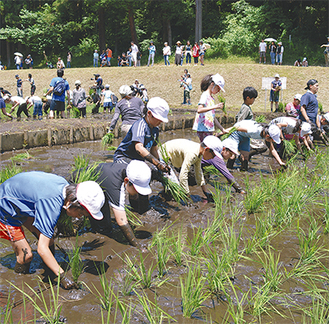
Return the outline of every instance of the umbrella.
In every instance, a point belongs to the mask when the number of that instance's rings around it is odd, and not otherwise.
[[[210,49],[211,47],[211,45],[206,43],[204,45],[205,49]]]
[[[23,56],[24,55],[19,52],[15,52],[14,55],[18,56],[23,57]]]
[[[276,42],[276,39],[272,38],[265,38],[264,41],[268,42],[272,42],[272,41]]]

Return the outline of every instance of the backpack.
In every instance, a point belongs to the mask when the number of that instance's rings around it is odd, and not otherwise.
[[[53,92],[56,96],[62,96],[62,95],[64,92],[66,87],[65,84],[65,80],[63,79],[58,81],[57,81],[54,87]]]
[[[192,88],[192,84],[189,84],[188,87],[188,88],[191,92]]]

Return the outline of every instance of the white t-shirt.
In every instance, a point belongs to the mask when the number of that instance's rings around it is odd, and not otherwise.
[[[17,96],[12,96],[10,99],[10,103],[13,105],[17,103],[19,103],[19,105],[20,105],[26,102],[25,99],[21,98],[23,97]]]
[[[260,52],[266,52],[266,46],[267,46],[265,42],[261,42],[259,45]]]
[[[26,102],[29,104],[33,103],[34,104],[37,102],[42,102],[41,98],[37,96],[33,95],[35,96],[31,96]]]
[[[294,118],[290,117],[278,117],[274,119],[270,122],[271,126],[273,124],[278,124],[282,123],[285,124],[289,124],[286,126],[281,128],[283,132],[284,132],[287,134],[294,134],[293,131],[296,125],[296,121]]]
[[[105,90],[102,94],[103,97],[104,95],[104,103],[108,102],[112,102],[112,98],[111,97],[114,93],[110,90]]]
[[[262,137],[260,135],[263,128],[261,125],[252,120],[242,120],[234,125],[234,127],[239,128],[239,127],[243,128],[247,130],[247,132],[240,132],[243,136],[255,139],[262,139]]]
[[[138,52],[138,46],[135,44],[131,46],[132,51],[132,55],[133,54]]]

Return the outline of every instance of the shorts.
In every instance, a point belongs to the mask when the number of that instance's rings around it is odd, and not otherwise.
[[[233,139],[233,140],[237,142],[239,151],[244,151],[249,152],[250,150],[250,138],[244,135],[247,133],[236,131],[229,136]]]
[[[5,102],[3,98],[0,98],[0,109],[5,108],[6,108]]]
[[[275,91],[271,90],[270,93],[270,102],[278,102],[279,100],[279,91]]]
[[[57,111],[65,111],[65,102],[59,101],[51,100],[50,106],[50,110]]]
[[[260,53],[260,57],[266,57],[266,52],[261,51]]]
[[[186,99],[190,99],[190,91],[188,90],[184,90],[184,94]]]
[[[108,108],[112,109],[113,105],[112,102],[104,102],[103,105],[104,108]]]
[[[6,225],[0,222],[0,238],[5,239],[9,241],[14,242],[24,239],[25,237],[24,231],[22,227],[20,226],[14,226]]]

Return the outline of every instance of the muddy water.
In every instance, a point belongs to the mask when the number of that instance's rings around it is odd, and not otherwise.
[[[200,188],[196,186],[191,187],[193,203],[188,206],[180,206],[172,201],[165,201],[158,193],[163,189],[159,183],[154,182],[151,186],[153,191],[150,201],[151,209],[139,217],[144,226],[136,228],[136,235],[145,245],[150,243],[154,232],[167,226],[172,225],[172,231],[176,232],[182,227],[183,235],[187,240],[192,237],[193,229],[200,227],[205,228],[214,215],[214,205],[206,202]],[[81,256],[86,268],[79,279],[92,289],[94,287],[101,291],[98,274],[102,265],[105,267],[107,279],[113,279],[115,290],[118,294],[122,288],[126,274],[122,259],[127,255],[139,258],[137,250],[126,243],[120,231],[114,226],[113,233],[109,236],[80,231],[79,244],[83,247]],[[221,324],[227,308],[225,298],[208,298],[205,303],[204,314],[199,312],[191,319],[186,319],[182,315],[180,288],[180,278],[188,269],[184,266],[177,266],[170,259],[167,265],[167,272],[164,277],[168,282],[160,287],[143,290],[152,301],[156,293],[158,306],[180,323],[210,322],[210,318]],[[34,158],[19,163],[24,171],[37,170],[52,172],[67,178],[75,156],[83,154],[90,156],[91,161],[112,161],[112,152],[102,150],[100,142],[91,142],[48,148],[36,148],[28,151]],[[34,251],[34,258],[29,275],[14,274],[15,256],[8,242],[1,241],[0,264],[0,306],[6,304],[10,286],[9,282],[21,288],[24,281],[36,292],[39,287],[37,277],[44,278],[41,259],[36,252],[37,243],[31,234],[25,233]],[[65,291],[60,289],[60,300],[63,306],[61,314],[66,317],[68,323],[101,323],[101,310],[98,299],[83,285],[80,290]],[[247,260],[240,260],[235,266],[233,282],[239,286],[243,292],[263,281],[261,265]],[[288,270],[292,268],[298,258],[298,238],[287,231],[272,240],[271,244],[277,251],[281,251],[280,262]],[[265,176],[271,176],[271,169],[276,170],[277,166],[272,158],[266,153],[252,159],[248,176],[254,177],[255,184],[259,179],[260,170]],[[16,302],[13,312],[14,322],[25,321],[35,318],[33,309],[29,303],[24,307],[21,294],[12,287],[10,298]],[[300,312],[294,312],[283,305],[279,310],[290,318],[286,321],[275,314],[261,316],[263,323],[301,323],[302,317]],[[305,288],[297,282],[288,282],[281,287],[289,296],[300,290],[299,303],[309,305],[310,299],[301,295]],[[160,138],[162,142],[175,138],[187,138],[198,142],[197,136],[189,130],[162,133]],[[254,215],[243,214],[239,220],[244,223],[243,236],[248,236],[249,231],[253,230],[255,226]],[[75,238],[61,238],[55,243],[64,250],[71,250]],[[147,323],[146,319],[138,312],[142,309],[138,305],[131,319],[131,323]],[[1,167],[8,165],[12,157],[19,152],[8,152],[0,156]],[[240,208],[244,196],[232,192],[230,200],[235,201],[234,208]],[[225,197],[226,181],[222,176],[214,180]],[[240,173],[237,166],[233,173],[238,182],[242,185],[247,174]],[[149,253],[144,253],[146,269],[155,265],[154,259]],[[128,303],[132,302],[136,304],[137,296],[133,295],[121,298]],[[58,248],[55,257],[60,262],[64,262],[65,256]],[[223,216],[230,219],[234,211],[223,211]],[[245,320],[250,323],[253,317],[246,315]],[[271,301],[278,305],[282,302],[278,299]],[[119,313],[116,323],[121,323],[121,317]],[[117,146],[120,142],[116,140],[112,145]],[[48,296],[49,290],[45,290],[44,295]],[[154,278],[158,275],[155,269]],[[294,296],[294,303],[298,298]],[[113,314],[110,322],[113,323]]]

